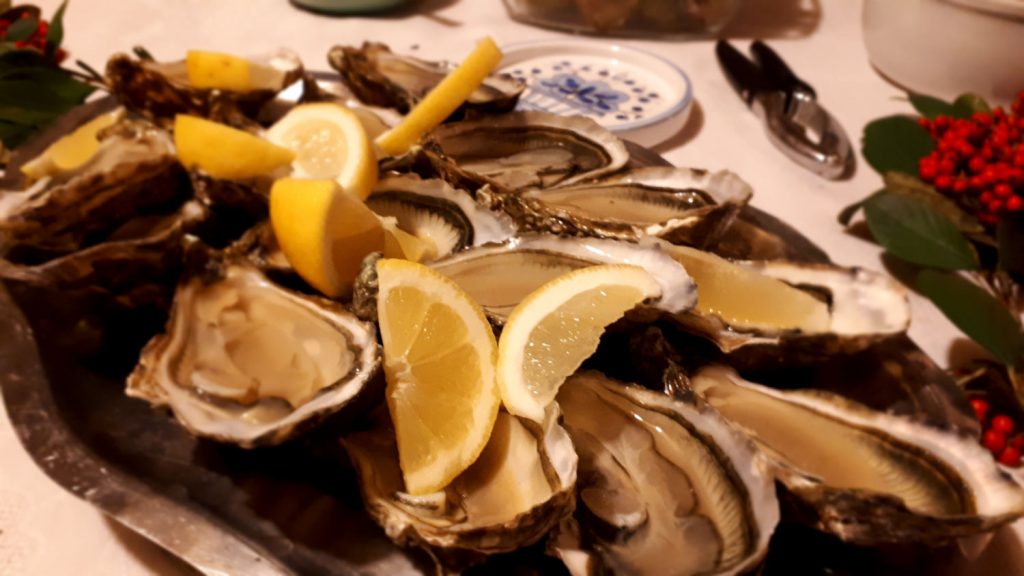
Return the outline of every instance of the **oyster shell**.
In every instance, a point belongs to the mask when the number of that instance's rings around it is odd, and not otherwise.
[[[790,360],[811,360],[837,353],[854,353],[880,340],[904,333],[910,324],[910,310],[906,290],[888,276],[858,268],[844,268],[834,265],[771,261],[728,261],[711,254],[680,246],[665,246],[664,250],[690,270],[697,282],[699,299],[703,275],[713,273],[704,290],[727,290],[731,299],[745,303],[762,302],[766,296],[758,292],[759,277],[780,281],[805,293],[804,299],[815,306],[798,307],[793,303],[771,305],[767,302],[745,318],[726,318],[711,308],[677,315],[676,319],[688,330],[709,338],[724,352],[729,353],[739,362],[777,361],[782,347]],[[714,298],[721,300],[722,294],[715,294]]]
[[[102,242],[79,251],[33,265],[17,265],[0,259],[0,278],[57,291],[63,298],[96,296],[121,308],[135,308],[150,306],[165,309],[170,306],[175,283],[182,268],[182,247],[184,236],[206,217],[202,208],[197,202],[188,202],[177,212],[167,215],[133,219]]]
[[[381,363],[375,328],[331,301],[286,290],[275,285],[251,265],[240,260],[216,263],[212,273],[193,277],[179,285],[165,333],[152,338],[143,351],[139,364],[128,379],[127,393],[157,406],[170,406],[178,420],[194,434],[248,447],[277,443],[342,408],[376,380]]]
[[[796,508],[802,520],[845,541],[865,545],[916,542],[932,543],[991,530],[1024,515],[1024,489],[999,469],[989,453],[972,437],[925,425],[908,418],[875,411],[841,397],[815,390],[781,391],[745,381],[729,368],[714,366],[703,369],[691,380],[693,389],[728,420],[750,435],[774,462],[776,475],[798,502]]]
[[[514,307],[527,295],[548,281],[571,270],[599,264],[614,263],[639,265],[649,271],[662,288],[662,296],[653,306],[671,313],[680,312],[693,307],[696,302],[696,291],[694,283],[683,268],[663,251],[660,245],[651,242],[636,244],[591,238],[561,238],[544,235],[528,235],[512,239],[502,244],[476,247],[432,263],[431,267],[452,279],[471,295],[485,310],[492,322],[502,325]]]
[[[629,154],[621,140],[589,118],[577,116],[567,117],[541,112],[513,112],[441,125],[426,135],[423,145],[452,159],[461,168],[484,176],[509,189],[545,188],[557,185],[567,185],[611,173],[625,166],[629,159]]]
[[[435,257],[442,257],[469,247],[506,240],[514,235],[516,230],[510,218],[504,214],[490,211],[476,204],[468,193],[454,188],[441,179],[421,179],[413,174],[383,177],[376,185],[373,192],[366,200],[366,205],[378,215],[395,217],[400,228],[433,244]]]
[[[445,77],[454,66],[447,62],[433,62],[394,53],[385,44],[365,41],[361,48],[346,46],[335,46],[328,53],[328,61],[331,67],[339,72],[342,80],[360,101],[370,105],[394,108],[405,114]],[[526,84],[507,74],[492,74],[471,94],[464,105],[465,109],[474,109],[492,112],[504,112],[513,110]]]
[[[299,80],[303,74],[303,65],[295,53],[282,49],[263,57],[253,58],[254,89],[247,92],[238,92],[194,87],[189,83],[185,60],[163,63],[147,59],[134,59],[124,54],[116,54],[108,60],[105,73],[106,82],[112,94],[127,108],[165,126],[172,126],[175,114],[189,114],[209,118],[238,127],[252,127],[261,107],[287,86]]]
[[[682,168],[648,167],[615,174],[595,181],[528,191],[516,196],[502,198],[502,209],[510,214],[526,230],[636,241],[646,236],[660,237],[671,242],[699,246],[712,244],[752,196],[751,186],[729,171],[714,172]]]
[[[182,205],[190,195],[184,173],[177,161],[170,135],[146,121],[124,120],[101,132],[99,146],[93,157],[76,170],[59,176],[42,178],[25,191],[4,193],[0,205],[0,248],[5,258],[16,263],[35,264],[80,250],[100,242],[132,218],[172,212]]]
[[[734,430],[713,410],[695,407],[660,393],[614,381],[597,372],[587,371],[571,376],[559,390],[558,403],[564,413],[564,423],[580,456],[577,513],[584,544],[592,548],[611,572],[635,574],[733,574],[751,572],[762,562],[780,514],[769,466],[750,440]]]
[[[573,512],[577,459],[570,436],[557,424],[558,412],[552,410],[541,427],[500,410],[489,442],[477,461],[451,483],[443,492],[415,497],[404,493],[393,430],[385,427],[347,437],[343,442],[358,472],[363,499],[368,512],[382,526],[389,537],[400,545],[423,546],[448,569],[458,569],[482,560],[488,555],[512,551],[539,541],[560,521]]]

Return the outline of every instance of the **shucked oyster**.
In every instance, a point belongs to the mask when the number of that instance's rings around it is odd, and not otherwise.
[[[114,55],[107,63],[105,78],[112,94],[127,108],[163,125],[172,125],[175,114],[190,114],[205,117],[236,126],[250,124],[262,106],[282,90],[302,77],[303,68],[298,56],[288,50],[280,50],[269,55],[251,60],[250,72],[252,89],[247,91],[229,91],[195,87],[190,84],[185,61],[162,63],[146,59],[135,59],[123,54]]]
[[[712,243],[721,231],[727,227],[752,194],[751,187],[734,174],[726,171],[711,173],[705,171],[680,168],[648,167],[620,173],[595,181],[528,191],[519,195],[496,196],[501,209],[509,213],[526,230],[637,241],[646,236],[660,237],[674,243],[702,246]]]
[[[421,179],[414,175],[397,175],[382,178],[366,201],[367,206],[379,215],[395,217],[400,228],[432,244],[434,257],[442,257],[469,247],[494,242],[501,242],[513,236],[516,230],[510,218],[504,214],[490,211],[476,204],[468,193],[454,188],[441,179]]]
[[[577,512],[583,548],[591,548],[612,573],[674,575],[747,573],[756,568],[763,559],[779,516],[774,484],[766,462],[750,440],[734,430],[713,409],[701,409],[663,394],[614,381],[597,372],[581,372],[571,377],[559,390],[558,403],[580,458]],[[559,542],[574,546],[560,535]],[[569,560],[566,549],[558,552]]]
[[[488,116],[443,125],[428,133],[423,145],[453,159],[460,168],[485,176],[508,188],[519,189],[534,187],[544,188],[559,185],[567,185],[611,173],[625,166],[630,157],[622,141],[591,119],[579,116],[567,117],[541,112],[515,112],[494,116]]]
[[[452,65],[446,62],[431,62],[408,56],[393,53],[386,45],[367,41],[361,48],[346,46],[335,46],[327,53],[330,66],[340,73],[342,80],[361,102],[377,106],[395,108],[405,114],[451,71]],[[506,74],[493,74],[485,79],[482,85],[471,94],[464,105],[468,109],[476,109],[494,112],[505,112],[513,109],[526,84]]]
[[[97,243],[135,217],[172,212],[184,203],[189,194],[168,133],[147,122],[124,120],[102,131],[98,150],[87,162],[75,170],[56,176],[42,178],[24,192],[4,192],[0,207],[0,246],[5,258],[17,262],[35,263],[77,251]]]
[[[341,409],[367,387],[379,373],[380,355],[373,325],[360,321],[336,303],[277,287],[255,269],[242,262],[222,264],[211,279],[197,276],[179,286],[165,334],[156,336],[145,347],[139,364],[128,379],[127,393],[158,406],[170,406],[178,420],[193,433],[246,447],[281,442],[300,429]]]
[[[509,240],[502,244],[476,247],[432,263],[431,267],[452,279],[471,295],[485,310],[492,322],[502,325],[514,307],[528,295],[548,281],[569,271],[599,264],[632,264],[642,267],[650,273],[662,289],[662,297],[654,304],[657,308],[674,313],[692,308],[696,301],[696,288],[683,267],[666,254],[661,247],[650,242],[637,244],[592,238],[560,238],[543,235],[528,235]]]
[[[452,482],[444,491],[424,496],[412,496],[404,492],[393,430],[386,427],[350,436],[343,441],[359,474],[360,485],[367,511],[384,529],[390,538],[400,544],[423,546],[446,567],[457,569],[481,560],[488,555],[506,552],[537,542],[573,510],[577,457],[568,435],[557,423],[557,411],[551,411],[542,427],[500,411],[487,446],[475,463]]]
[[[840,397],[813,390],[783,391],[747,382],[729,368],[710,367],[700,371],[692,380],[693,389],[723,416],[749,434],[775,463],[776,476],[802,504],[797,507],[808,523],[852,543],[871,545],[904,542],[936,542],[987,531],[1024,515],[1024,489],[999,469],[989,453],[972,437],[920,424],[908,418],[875,411]]]
[[[783,261],[731,262],[709,253],[681,246],[664,246],[665,251],[685,266],[697,282],[698,306],[690,313],[677,315],[676,319],[688,330],[709,338],[723,351],[742,361],[758,362],[758,355],[777,358],[781,347],[806,359],[821,358],[837,352],[854,352],[882,339],[905,332],[911,321],[906,289],[884,275],[856,268],[846,268],[825,264],[792,263]]]

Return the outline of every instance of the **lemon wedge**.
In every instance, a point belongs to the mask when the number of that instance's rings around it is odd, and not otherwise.
[[[67,173],[85,164],[95,155],[99,147],[98,133],[122,119],[125,113],[122,107],[94,118],[52,144],[41,154],[21,167],[22,174],[32,179]]]
[[[192,50],[187,52],[186,59],[186,68],[189,82],[191,86],[198,88],[220,89],[238,91],[249,91],[252,87],[251,78],[250,61],[240,57],[224,53]]]
[[[270,218],[273,231],[283,253],[296,272],[313,287],[330,297],[341,297],[349,293],[362,261],[369,253],[383,250],[385,241],[384,233],[380,220],[360,199],[344,192],[334,180],[314,180],[285,178],[275,182],[270,192]]]
[[[697,311],[717,316],[732,326],[752,328],[763,328],[784,330],[795,329],[811,333],[828,332],[830,317],[827,304],[805,292],[783,282],[730,262],[714,254],[682,246],[667,246],[666,251],[677,261],[684,266],[697,285],[698,293]]]
[[[174,140],[180,162],[187,168],[199,168],[215,178],[238,180],[268,175],[290,164],[295,156],[292,152],[247,132],[195,116],[177,115],[175,119]]]
[[[418,103],[398,125],[376,138],[376,144],[383,153],[392,156],[404,153],[421,139],[424,134],[441,123],[457,109],[482,83],[502,59],[502,53],[491,38],[485,37],[462,63],[453,70]]]
[[[440,490],[471,465],[481,454],[492,432],[501,400],[495,383],[496,341],[482,309],[453,281],[422,265],[402,260],[382,259],[377,264],[379,285],[378,317],[383,345],[388,407],[395,427],[400,465],[408,492],[416,496]]]
[[[661,296],[661,288],[649,273],[637,266],[613,264],[582,268],[557,277],[530,294],[511,313],[500,338],[497,378],[503,403],[510,413],[539,422],[543,421],[545,409],[555,399],[559,386],[596,350],[603,330],[645,299]]]
[[[333,179],[346,191],[363,199],[369,195],[377,181],[377,161],[372,145],[358,116],[345,106],[333,103],[315,103],[297,105],[267,131],[267,138],[273,143],[293,151],[295,155],[292,176],[300,178]]]

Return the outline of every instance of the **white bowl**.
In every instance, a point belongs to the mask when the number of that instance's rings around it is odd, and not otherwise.
[[[1009,104],[1024,87],[1024,3],[1020,0],[864,0],[863,29],[865,43],[872,63],[882,74],[911,91],[949,99],[966,92],[979,94],[993,104]]]

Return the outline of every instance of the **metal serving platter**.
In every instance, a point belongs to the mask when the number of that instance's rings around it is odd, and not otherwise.
[[[58,484],[206,574],[284,575],[297,574],[378,574],[433,573],[433,564],[424,552],[397,548],[363,511],[354,471],[337,440],[341,433],[362,423],[338,420],[280,447],[245,450],[192,437],[168,415],[124,394],[124,381],[146,340],[163,325],[159,314],[129,316],[77,309],[57,293],[11,284],[0,288],[0,382],[6,409],[20,440],[35,462]],[[977,426],[955,384],[904,336],[855,355],[812,368],[758,374],[759,379],[791,387],[823,387],[847,395],[878,408],[916,415],[936,423],[974,430]],[[940,548],[857,549],[796,525],[782,524],[774,537],[764,573],[903,574],[939,565],[958,553],[955,546]],[[732,257],[779,258],[826,261],[826,254],[777,218],[748,207],[715,249]],[[565,573],[563,566],[536,547],[495,558],[471,573]],[[644,149],[632,145],[634,164],[666,164],[663,159]]]

